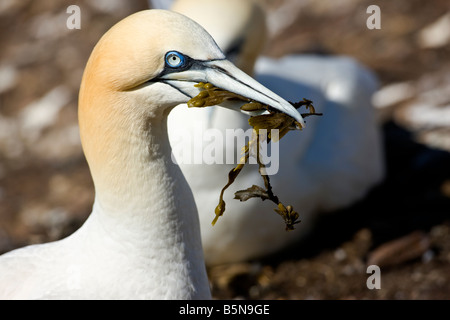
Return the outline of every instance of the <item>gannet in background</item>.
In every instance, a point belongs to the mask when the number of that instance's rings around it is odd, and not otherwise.
[[[207,32],[193,21],[177,13],[160,10],[147,10],[132,15],[116,24],[103,36],[95,47],[86,66],[79,94],[79,121],[82,144],[90,169],[96,192],[92,213],[82,227],[65,239],[50,243],[25,247],[0,256],[0,299],[48,299],[52,298],[73,299],[132,299],[143,298],[166,299],[199,299],[210,298],[210,291],[203,256],[197,211],[192,193],[178,166],[172,162],[167,130],[167,116],[174,106],[186,102],[200,92],[194,84],[203,81],[250,99],[266,104],[291,116],[302,124],[302,117],[290,104],[255,81],[228,61]],[[235,102],[233,106],[237,111],[243,103]]]
[[[371,103],[371,97],[377,87],[377,80],[372,73],[350,57],[303,55],[292,55],[277,59],[258,57],[265,44],[265,14],[255,1],[231,0],[176,0],[171,8],[195,20],[211,34],[221,48],[235,64],[288,101],[298,101],[304,98],[312,100],[317,111],[324,114],[321,118],[313,117],[307,119],[307,129],[299,134],[288,134],[281,142],[279,172],[271,178],[272,187],[283,203],[292,205],[299,213],[302,221],[293,232],[285,233],[281,219],[273,211],[273,204],[250,198],[245,204],[233,199],[234,191],[247,188],[251,184],[263,184],[254,171],[241,173],[224,198],[228,209],[212,228],[211,221],[217,200],[217,196],[224,184],[223,178],[233,165],[203,165],[179,164],[193,191],[199,211],[203,246],[207,265],[247,260],[270,254],[305,237],[311,230],[318,213],[334,210],[347,206],[360,199],[376,184],[381,181],[384,171],[381,138]],[[194,133],[196,127],[219,128],[223,132],[227,129],[248,128],[247,117],[222,108],[190,110],[185,106],[178,106],[169,116],[169,138],[174,144],[187,129]],[[232,152],[233,146],[225,145],[224,152]],[[198,177],[206,174],[210,179],[206,181]]]

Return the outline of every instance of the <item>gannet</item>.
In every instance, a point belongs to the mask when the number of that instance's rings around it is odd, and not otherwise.
[[[189,100],[201,91],[193,85],[202,81],[252,100],[266,104],[291,116],[302,124],[303,118],[290,104],[255,81],[228,61],[209,34],[195,22],[177,13],[161,10],[148,10],[136,13],[117,23],[97,43],[87,63],[80,88],[79,101],[79,122],[81,141],[93,180],[96,192],[92,212],[84,224],[73,234],[59,241],[20,248],[0,256],[0,299],[206,299],[211,297],[203,256],[197,211],[192,193],[178,166],[172,160],[167,131],[167,117],[172,108]],[[240,102],[226,106],[239,111]]]
[[[295,101],[305,98],[312,100],[317,111],[323,113],[322,117],[307,118],[307,129],[298,135],[288,134],[280,143],[280,160],[278,173],[271,177],[272,186],[283,202],[291,204],[299,212],[301,222],[294,231],[286,233],[283,228],[283,223],[273,211],[272,204],[255,198],[243,203],[233,199],[233,191],[244,189],[251,183],[262,185],[262,181],[253,171],[243,172],[225,196],[227,210],[213,228],[211,221],[217,200],[215,196],[223,186],[221,179],[234,165],[198,164],[179,164],[194,193],[199,209],[202,239],[206,262],[210,265],[248,260],[269,255],[286,246],[301,241],[310,233],[319,214],[342,208],[359,200],[374,186],[382,180],[384,171],[381,137],[370,99],[377,87],[377,80],[373,73],[350,57],[295,54],[276,59],[260,56],[265,44],[265,14],[256,1],[242,0],[176,0],[171,8],[195,20],[211,34],[221,48],[236,65],[285,99]],[[228,130],[249,127],[246,117],[222,108],[196,110],[192,112],[182,105],[175,108],[169,116],[169,139],[175,144],[184,132],[200,127]],[[205,183],[196,179],[202,172],[213,178]],[[223,153],[232,152],[233,145],[225,145]]]

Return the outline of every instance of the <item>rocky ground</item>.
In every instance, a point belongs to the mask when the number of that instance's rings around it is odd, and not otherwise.
[[[384,136],[387,170],[387,178],[371,191],[366,198],[349,208],[320,218],[313,236],[302,244],[262,260],[214,267],[209,269],[214,298],[288,299],[448,299],[450,294],[450,4],[445,0],[434,0],[426,3],[418,0],[364,1],[265,0],[271,38],[266,54],[272,57],[294,52],[301,53],[344,54],[353,56],[374,70],[380,78],[381,88],[374,98]],[[93,199],[93,187],[79,141],[77,122],[77,95],[84,65],[96,41],[115,22],[133,12],[146,8],[146,1],[94,0],[77,1],[82,13],[81,30],[69,30],[66,26],[68,1],[7,0],[0,2],[0,180],[0,253],[23,245],[58,239],[78,228],[89,214]],[[381,29],[368,30],[366,8],[374,3],[381,8]],[[366,283],[369,276],[367,268],[371,263],[381,267],[381,289],[369,290]]]

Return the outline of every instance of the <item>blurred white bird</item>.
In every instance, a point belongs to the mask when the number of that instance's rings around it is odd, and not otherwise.
[[[202,239],[206,262],[211,265],[252,259],[273,253],[289,244],[294,243],[307,235],[319,213],[338,209],[349,205],[360,199],[383,178],[384,168],[381,138],[371,103],[371,97],[379,85],[373,73],[350,57],[307,55],[289,55],[277,60],[259,56],[265,45],[265,13],[255,1],[231,0],[177,0],[171,9],[194,19],[210,33],[227,56],[242,69],[282,97],[293,102],[306,98],[313,101],[316,110],[324,116],[307,118],[307,129],[300,133],[289,133],[280,143],[279,172],[270,178],[273,189],[283,203],[292,205],[300,214],[301,222],[293,232],[284,232],[283,222],[273,210],[273,204],[255,199],[251,199],[244,203],[232,199],[234,191],[244,189],[253,184],[263,184],[255,170],[243,171],[236,181],[225,194],[226,211],[213,228],[211,224],[218,198],[232,164],[193,164],[181,163],[180,166],[192,189],[199,211]],[[192,148],[201,155],[208,143],[196,144],[195,130],[212,128],[220,129],[223,135],[227,129],[249,128],[247,117],[222,108],[190,110],[181,104],[169,115],[169,135],[172,145],[179,143],[189,143],[184,138],[190,131]],[[224,144],[224,154],[235,152],[233,144]]]

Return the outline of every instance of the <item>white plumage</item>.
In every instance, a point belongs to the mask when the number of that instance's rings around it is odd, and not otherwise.
[[[178,166],[171,161],[171,152],[167,132],[167,116],[174,106],[186,102],[200,92],[194,85],[201,80],[248,98],[268,102],[270,106],[301,121],[301,117],[290,104],[262,86],[227,60],[208,33],[193,21],[179,14],[161,10],[147,10],[135,14],[119,22],[102,37],[94,49],[87,64],[81,85],[79,100],[79,121],[82,144],[90,169],[96,192],[92,213],[82,227],[69,237],[55,242],[21,248],[0,256],[0,299],[203,299],[211,297],[204,262],[197,211],[192,193]],[[226,105],[238,111],[243,102]]]
[[[247,188],[253,184],[264,185],[256,170],[244,171],[227,191],[225,199],[227,206],[226,212],[212,228],[211,223],[220,190],[226,182],[225,176],[234,165],[181,164],[181,168],[193,190],[199,213],[205,258],[208,265],[240,261],[271,254],[287,245],[298,241],[310,231],[318,214],[347,206],[363,197],[371,187],[381,181],[384,171],[381,138],[371,101],[371,97],[377,87],[377,80],[373,73],[350,57],[306,55],[292,55],[277,59],[258,56],[265,42],[264,13],[255,2],[238,0],[179,0],[174,2],[172,9],[188,16],[204,27],[214,38],[218,44],[242,70],[255,75],[256,79],[287,100],[295,102],[305,98],[312,100],[317,112],[324,113],[322,117],[306,118],[306,128],[301,134],[289,133],[281,142],[279,172],[271,178],[273,189],[283,203],[292,205],[300,214],[301,222],[293,232],[285,232],[282,219],[273,211],[273,203],[252,199],[243,204],[233,198],[234,191]],[[192,134],[198,128],[217,128],[223,133],[228,129],[249,128],[247,117],[222,109],[197,110],[193,114],[184,106],[179,106],[169,115],[169,137],[174,144],[188,131]],[[224,145],[224,154],[233,151],[234,145]],[[200,179],[201,173],[206,171],[207,181]],[[205,152],[201,147],[197,147],[197,152]]]

